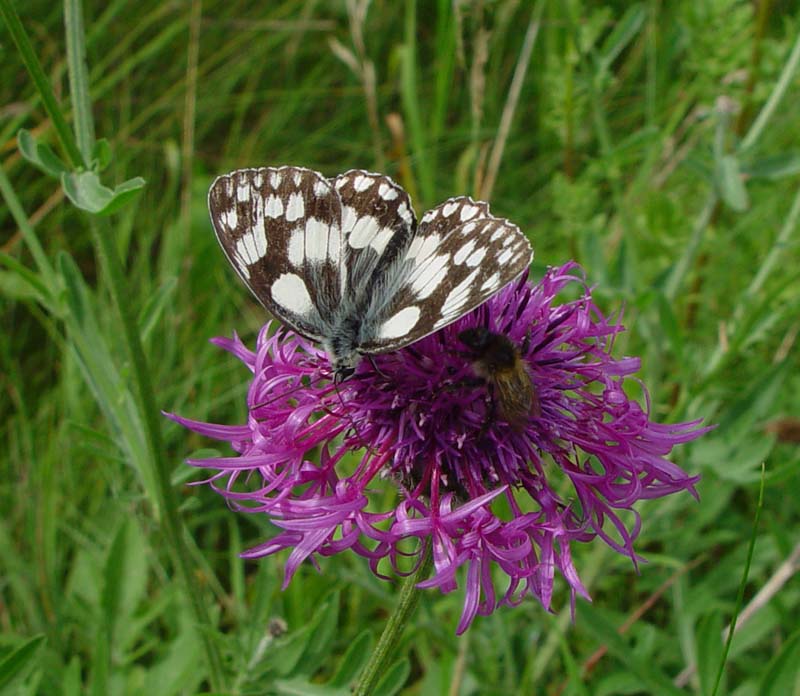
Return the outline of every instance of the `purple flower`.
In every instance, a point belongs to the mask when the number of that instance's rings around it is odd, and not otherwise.
[[[487,615],[502,604],[516,604],[530,593],[549,610],[556,571],[567,581],[573,606],[576,594],[589,598],[571,558],[572,544],[598,538],[637,563],[633,546],[642,522],[635,510],[631,527],[618,514],[641,500],[686,490],[696,497],[694,478],[665,458],[674,445],[695,439],[708,430],[695,421],[664,426],[650,421],[648,411],[624,393],[625,378],[639,370],[638,358],[611,358],[612,341],[624,326],[601,314],[576,263],[550,269],[535,286],[522,277],[464,318],[402,350],[362,360],[355,375],[334,387],[327,353],[283,328],[272,334],[268,323],[260,332],[254,354],[237,337],[213,341],[242,360],[254,373],[248,394],[249,422],[238,427],[204,423],[172,415],[172,419],[203,435],[230,442],[237,455],[189,462],[216,472],[206,481],[238,511],[266,514],[281,533],[243,554],[250,559],[289,549],[284,587],[302,562],[350,549],[367,558],[375,575],[384,559],[399,573],[410,554],[419,560],[428,542],[432,545],[434,573],[420,585],[451,593],[463,581],[466,600],[457,633],[465,631],[478,613]],[[485,384],[477,380],[466,348],[457,337],[474,326],[507,336],[517,347],[534,384],[536,407],[521,426],[503,421]],[[396,502],[387,509],[375,511],[376,493],[388,484],[397,488]],[[563,291],[576,298],[558,303],[556,297]],[[507,578],[498,588],[496,565]]]

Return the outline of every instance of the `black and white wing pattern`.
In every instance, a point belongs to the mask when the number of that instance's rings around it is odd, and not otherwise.
[[[330,320],[341,302],[344,285],[342,274],[342,205],[331,181],[314,171],[297,167],[281,167],[238,170],[216,178],[209,191],[209,210],[217,237],[232,266],[260,302],[275,315],[301,334],[313,340],[322,341],[331,330]]]
[[[387,352],[415,341],[455,321],[487,300],[524,271],[530,264],[533,254],[530,244],[517,226],[505,219],[495,217],[490,212],[488,203],[473,200],[469,197],[456,197],[448,200],[424,214],[410,244],[396,263],[395,270],[382,279],[385,288],[375,296],[368,316],[379,315],[384,317],[378,328],[360,347],[366,353]],[[388,302],[376,312],[375,305],[388,297]]]
[[[328,352],[338,379],[352,372],[362,355],[387,352],[409,344],[453,322],[494,295],[526,269],[532,258],[530,243],[515,225],[490,213],[488,204],[465,197],[452,198],[426,213],[418,226],[408,194],[387,176],[354,169],[331,179],[309,169],[291,167],[242,169],[215,179],[209,192],[209,208],[216,235],[231,264],[261,303],[295,331],[322,344]]]
[[[416,229],[416,221],[408,194],[389,177],[361,170],[350,170],[331,180],[340,197],[342,206],[342,230],[345,249],[345,270],[349,292],[355,297],[368,295],[372,285],[407,247]]]

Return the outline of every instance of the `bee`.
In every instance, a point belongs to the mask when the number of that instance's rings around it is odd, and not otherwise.
[[[496,333],[482,327],[476,327],[459,332],[458,338],[469,350],[466,354],[472,361],[473,372],[488,386],[490,400],[487,424],[493,420],[495,412],[515,430],[520,431],[524,429],[531,416],[539,416],[541,412],[538,398],[532,378],[519,347],[504,334]]]

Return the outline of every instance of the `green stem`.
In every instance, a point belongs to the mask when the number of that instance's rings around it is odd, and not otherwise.
[[[0,12],[18,49],[21,57],[41,97],[45,109],[52,121],[53,125],[71,163],[76,168],[84,168],[86,164],[63,114],[58,104],[49,81],[38,59],[26,32],[10,0],[0,0]]]
[[[78,146],[84,162],[90,163],[95,137],[88,82],[88,73],[85,54],[85,35],[81,0],[64,0],[64,15],[68,72],[70,88],[70,96],[73,104],[74,126]]]
[[[430,544],[424,552],[423,559],[417,571],[406,578],[401,589],[397,605],[389,620],[367,665],[362,673],[358,684],[353,691],[353,696],[370,696],[375,693],[375,688],[392,661],[396,660],[395,648],[403,634],[403,632],[417,605],[421,591],[415,586],[426,578],[432,565],[432,557]]]

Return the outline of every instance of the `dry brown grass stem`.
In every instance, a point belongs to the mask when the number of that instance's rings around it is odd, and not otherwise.
[[[484,200],[489,200],[492,194],[515,112],[518,105],[522,88],[532,52],[540,26],[540,19],[543,6],[543,2],[538,2],[533,11],[518,58],[494,143],[489,159],[487,170],[478,196]]]

